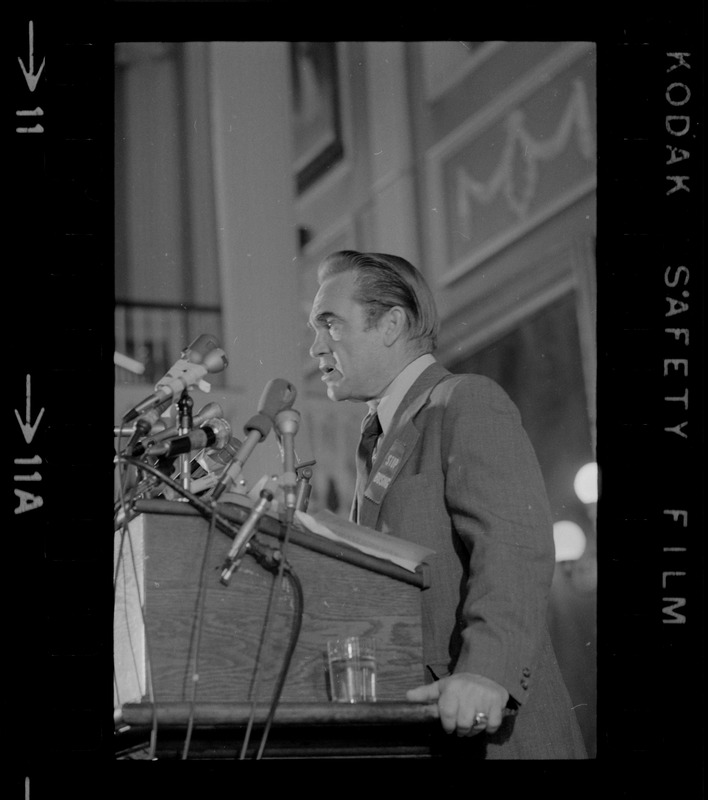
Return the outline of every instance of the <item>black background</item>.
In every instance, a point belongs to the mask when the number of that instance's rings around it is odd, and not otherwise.
[[[703,185],[703,14],[697,4],[663,4],[637,11],[616,3],[606,12],[566,6],[559,17],[549,8],[502,9],[497,22],[461,6],[325,5],[298,3],[115,3],[25,5],[13,12],[5,41],[13,98],[9,114],[10,203],[7,309],[13,320],[6,330],[12,371],[8,382],[9,466],[18,475],[16,460],[40,454],[41,483],[8,486],[5,567],[4,783],[13,798],[24,796],[29,775],[31,797],[87,797],[214,794],[287,789],[319,794],[360,781],[361,791],[375,795],[404,790],[506,794],[516,790],[560,797],[586,795],[634,797],[668,791],[699,797],[703,760],[703,467]],[[113,42],[220,40],[578,40],[598,43],[598,457],[602,478],[599,511],[599,574],[598,759],[569,764],[526,763],[446,767],[425,762],[287,763],[275,769],[253,764],[115,762],[112,757],[112,558],[113,288]],[[667,296],[680,297],[663,282],[665,269],[682,264],[690,268],[690,311],[666,322]],[[28,20],[34,23],[35,69],[46,55],[46,71],[31,94],[16,60],[28,61]],[[31,374],[32,421],[46,409],[33,441],[26,443],[12,409],[24,419],[27,375]],[[17,134],[17,110],[41,106],[44,134]],[[678,541],[678,527],[663,510],[688,508],[687,553],[663,552]],[[691,86],[691,100],[678,111],[666,102],[666,87],[676,79]],[[685,596],[686,624],[666,624],[664,596]],[[690,114],[692,132],[680,141],[666,133],[667,114]],[[43,507],[18,515],[16,488],[41,494]],[[663,375],[663,359],[689,357],[689,377]],[[668,174],[689,174],[691,191],[667,196]],[[691,160],[667,168],[668,144],[691,150]],[[675,61],[667,52],[690,52],[691,70],[665,71]],[[664,327],[689,327],[689,348],[664,332]],[[689,388],[689,411],[663,399]],[[688,419],[687,440],[663,430]],[[669,579],[667,592],[661,585],[666,571],[686,573]]]

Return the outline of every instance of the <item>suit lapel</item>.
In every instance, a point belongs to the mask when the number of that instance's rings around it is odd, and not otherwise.
[[[427,403],[431,392],[435,385],[452,373],[436,362],[423,372],[405,395],[394,415],[390,429],[383,439],[375,457],[359,514],[359,524],[374,528],[377,524],[383,499],[397,476],[410,456],[420,435],[415,423],[415,417]]]

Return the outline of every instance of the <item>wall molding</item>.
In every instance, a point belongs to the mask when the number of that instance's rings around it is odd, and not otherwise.
[[[597,184],[595,174],[583,176],[581,171],[574,184],[559,188],[558,194],[536,209],[532,208],[544,165],[550,163],[574,146],[586,163],[595,160],[595,134],[586,84],[580,76],[567,82],[568,99],[554,129],[548,136],[537,139],[526,129],[524,112],[519,105],[548,87],[551,80],[565,71],[579,58],[592,50],[592,46],[585,43],[574,43],[562,48],[502,94],[496,101],[474,116],[430,149],[426,155],[425,177],[429,199],[430,253],[437,285],[445,288],[478,265],[594,190]],[[480,209],[499,199],[503,202],[512,222],[474,247],[456,257],[448,252],[449,227],[453,225],[459,236],[465,237],[465,221],[471,214],[471,203]],[[504,140],[491,175],[481,181],[461,165],[449,169],[455,181],[446,186],[445,164],[459,156],[493,125],[497,126]],[[447,206],[450,196],[456,198],[461,220],[450,219]],[[518,170],[519,158],[523,167]]]
[[[432,103],[436,101],[453,88],[499,50],[508,43],[502,41],[490,41],[484,43],[456,67],[447,74],[441,77],[432,79],[428,77],[428,66],[426,60],[426,54],[424,50],[421,55],[423,64],[425,95],[426,101]],[[464,42],[446,42],[446,44],[457,44],[464,47]]]
[[[517,327],[530,317],[552,303],[577,289],[577,282],[574,276],[569,274],[543,288],[536,293],[500,309],[476,326],[472,325],[468,333],[460,337],[457,333],[464,321],[451,319],[446,322],[447,327],[436,355],[443,364],[450,364],[465,359],[484,347],[499,339]],[[454,325],[456,333],[451,333]]]
[[[507,90],[499,94],[496,100],[471,117],[438,142],[431,146],[426,154],[426,160],[433,161],[451,153],[490,125],[512,108],[544,86],[583,56],[592,52],[595,46],[591,43],[576,42],[564,46],[524,75],[520,80],[510,85]]]

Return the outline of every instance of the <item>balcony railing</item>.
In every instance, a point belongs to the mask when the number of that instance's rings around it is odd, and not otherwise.
[[[156,383],[176,361],[183,349],[199,335],[205,333],[214,335],[221,340],[221,309],[216,307],[118,301],[115,305],[115,350],[137,361],[144,366],[144,372],[140,375],[119,366],[115,367],[115,384]],[[209,375],[209,382],[215,387],[224,385],[224,373]]]

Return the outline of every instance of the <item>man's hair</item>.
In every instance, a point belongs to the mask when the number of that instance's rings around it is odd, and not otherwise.
[[[349,250],[344,250],[329,254],[318,267],[318,280],[320,284],[326,279],[345,272],[353,272],[355,283],[354,300],[364,306],[369,328],[375,325],[386,311],[393,306],[401,306],[405,311],[407,323],[407,339],[419,354],[433,352],[436,346],[439,327],[439,319],[433,296],[424,278],[416,268],[402,257],[379,253],[365,253]]]

